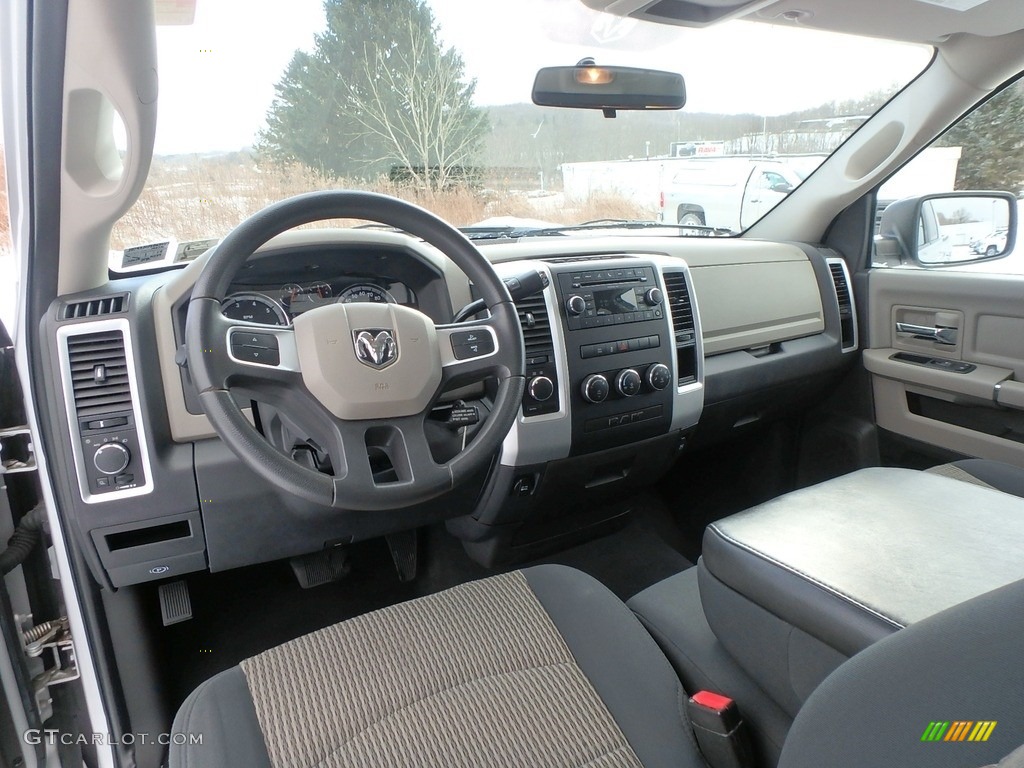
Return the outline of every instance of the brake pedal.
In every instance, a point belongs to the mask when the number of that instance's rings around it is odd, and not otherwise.
[[[173,582],[161,584],[158,590],[163,626],[167,626],[189,620],[193,617],[189,590],[187,584],[183,579]]]
[[[340,580],[351,571],[347,548],[339,546],[312,554],[291,558],[289,563],[301,587],[307,589]]]

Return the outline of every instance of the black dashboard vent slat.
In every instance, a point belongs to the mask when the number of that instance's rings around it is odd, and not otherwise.
[[[694,343],[694,325],[693,312],[685,276],[683,272],[666,272],[664,276],[669,309],[671,314],[677,345],[682,346]]]
[[[118,294],[120,295],[109,296],[72,302],[65,304],[61,316],[61,320],[67,320],[108,315],[122,312],[126,309],[127,299],[127,294]]]
[[[516,303],[516,307],[523,333],[526,358],[529,359],[542,353],[553,354],[553,343],[549,317],[543,294],[538,295],[521,299]]]
[[[69,336],[67,340],[70,375],[76,412],[79,419],[88,418],[131,410],[132,399],[122,330],[115,330]]]
[[[677,383],[681,386],[697,381],[696,334],[693,309],[685,273],[680,271],[665,271],[664,275],[667,303],[671,316],[675,340],[678,376]]]
[[[844,350],[854,349],[857,345],[854,311],[852,298],[846,272],[841,262],[830,259],[828,264],[836,294],[839,309],[842,344]]]

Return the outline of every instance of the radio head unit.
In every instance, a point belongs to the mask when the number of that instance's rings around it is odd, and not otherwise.
[[[563,272],[558,275],[559,288],[567,316],[567,326],[570,331],[636,322],[659,320],[664,316],[663,295],[657,283],[653,266],[643,266],[634,268]]]

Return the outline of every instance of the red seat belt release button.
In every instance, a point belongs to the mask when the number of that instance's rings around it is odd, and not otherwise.
[[[699,748],[711,768],[750,768],[754,765],[753,754],[747,731],[735,701],[724,695],[708,691],[698,691],[689,698],[687,710]]]

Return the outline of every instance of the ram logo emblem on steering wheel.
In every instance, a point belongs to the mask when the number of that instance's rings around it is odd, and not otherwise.
[[[364,329],[353,332],[354,346],[357,359],[363,364],[376,369],[383,369],[396,361],[398,354],[397,342],[391,329]]]

